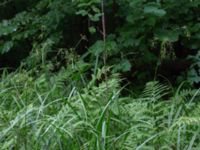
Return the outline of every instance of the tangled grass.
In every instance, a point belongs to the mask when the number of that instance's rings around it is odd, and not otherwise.
[[[199,90],[181,89],[182,84],[175,92],[170,88],[155,81],[147,83],[146,87],[141,95],[136,98],[121,96],[120,78],[118,74],[110,75],[106,81],[100,79],[105,69],[99,69],[97,74],[92,76],[91,80],[84,86],[79,86],[79,81],[72,82],[68,76],[69,70],[65,69],[56,74],[44,73],[40,74],[36,77],[32,77],[31,73],[23,70],[8,74],[4,73],[1,78],[0,85],[0,146],[2,150],[10,149],[35,150],[39,149],[82,150],[152,150],[156,149],[167,150],[194,150],[200,147],[199,127],[200,123],[200,117]]]

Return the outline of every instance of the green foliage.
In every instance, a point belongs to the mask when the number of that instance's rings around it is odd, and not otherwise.
[[[156,80],[160,68],[164,63],[186,58],[193,51],[197,51],[198,53],[189,59],[194,63],[187,72],[188,78],[191,84],[200,82],[199,78],[199,38],[200,27],[199,20],[200,1],[178,0],[109,0],[105,1],[97,0],[30,0],[23,4],[24,0],[3,2],[2,9],[11,11],[0,17],[0,61],[4,56],[14,60],[11,52],[29,53],[24,60],[20,60],[21,64],[14,72],[5,69],[1,69],[0,86],[0,149],[33,149],[106,150],[144,150],[169,149],[184,150],[199,149],[200,145],[199,129],[200,119],[199,91],[187,88],[183,89],[184,82],[178,87],[172,87]],[[126,83],[126,74],[136,86],[130,88]],[[152,82],[147,82],[142,93],[138,94],[137,89],[141,88],[146,81]],[[16,11],[13,10],[9,3],[16,5]],[[4,14],[1,9],[0,14]]]
[[[181,149],[188,148],[191,143],[194,149],[198,147],[198,142],[195,144],[191,142],[193,137],[197,138],[196,137],[197,132],[199,132],[198,126],[199,122],[199,118],[192,116],[194,112],[196,117],[197,113],[194,109],[198,107],[199,103],[194,101],[199,99],[194,96],[190,94],[196,92],[195,96],[199,95],[199,91],[185,90],[181,91],[177,90],[175,95],[167,99],[164,97],[169,97],[170,92],[168,87],[158,83],[159,82],[151,82],[146,85],[144,92],[141,97],[131,101],[124,106],[124,115],[126,119],[128,118],[129,126],[129,133],[126,139],[125,145],[127,149]],[[197,141],[197,139],[193,139]]]
[[[105,2],[106,32],[107,30],[106,49],[100,38],[102,35],[102,15],[101,0],[75,0],[71,1],[57,0],[40,0],[42,1],[28,2],[32,8],[18,12],[12,19],[2,19],[0,26],[0,51],[2,55],[17,47],[23,48],[23,44],[29,45],[30,49],[25,51],[31,51],[31,57],[35,56],[35,65],[43,62],[45,58],[41,56],[37,57],[39,54],[48,56],[51,51],[58,52],[61,45],[65,48],[70,48],[79,41],[80,35],[85,37],[85,40],[88,40],[88,44],[85,50],[79,50],[80,47],[76,47],[74,51],[84,51],[86,54],[88,47],[91,56],[90,63],[95,64],[102,67],[103,62],[102,55],[104,53],[108,53],[108,64],[116,66],[115,70],[125,72],[130,71],[132,67],[138,68],[149,63],[152,70],[147,72],[143,70],[141,74],[137,72],[136,79],[142,79],[142,76],[152,76],[154,68],[156,68],[158,61],[166,59],[170,61],[175,59],[177,57],[175,53],[184,53],[181,47],[176,47],[177,42],[183,44],[184,49],[187,49],[189,55],[194,50],[198,50],[200,46],[199,43],[199,35],[200,27],[198,22],[200,2],[196,1],[181,0],[179,1],[165,0],[167,1],[155,0],[148,1],[144,0],[126,0],[109,0]],[[75,26],[75,22],[78,22],[80,30],[78,32]],[[35,49],[43,49],[43,50],[39,52]],[[80,20],[84,18],[85,24]],[[69,41],[67,47],[65,41]],[[122,58],[122,62],[118,59],[115,58]],[[48,45],[48,48],[42,48]],[[82,41],[78,44],[82,45]]]
[[[75,0],[73,1],[77,3],[77,9],[78,9],[76,13],[78,15],[86,16],[92,21],[96,22],[100,20],[101,15],[101,11],[98,6],[100,6],[98,5],[102,2],[99,0]]]
[[[198,52],[196,56],[192,56],[188,57],[194,62],[190,67],[190,70],[188,72],[188,80],[192,83],[199,83],[200,82],[199,73],[200,69],[199,71],[200,67],[200,52]]]
[[[9,20],[3,20],[0,25],[0,29],[1,45],[0,49],[1,55],[9,51],[13,48],[20,46],[21,43],[28,44],[32,47],[32,53],[35,53],[30,57],[36,56],[34,60],[36,64],[43,62],[45,58],[39,59],[42,55],[46,55],[50,51],[52,51],[52,48],[62,40],[62,20],[67,16],[73,13],[72,3],[68,1],[67,2],[62,0],[56,1],[52,1],[44,0],[37,3],[33,8],[28,11],[23,11],[15,15],[16,16]],[[31,43],[26,43],[27,41],[31,41]],[[42,54],[38,57],[37,56],[38,54]],[[30,51],[29,49],[24,51]]]
[[[198,126],[200,122],[199,119],[199,91],[193,90],[181,90],[181,85],[174,94],[170,88],[155,81],[147,83],[146,87],[142,95],[134,99],[130,97],[124,97],[120,96],[120,80],[118,74],[109,75],[106,81],[101,78],[110,68],[98,69],[97,74],[92,76],[91,81],[85,86],[78,85],[81,80],[70,81],[72,75],[73,68],[68,68],[56,74],[42,73],[36,78],[29,72],[23,70],[10,74],[4,73],[1,79],[0,86],[2,90],[0,94],[1,99],[0,108],[0,147],[4,149],[70,149],[74,150],[81,149],[97,149],[101,150],[106,149],[175,149],[193,148],[194,149],[199,147],[199,130]],[[73,83],[71,84],[63,84],[65,83]]]

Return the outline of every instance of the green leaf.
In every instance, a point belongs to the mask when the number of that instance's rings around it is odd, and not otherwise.
[[[0,36],[3,36],[1,35],[5,36],[11,33],[16,32],[18,27],[16,27],[18,26],[14,24],[10,24],[10,22],[9,22],[5,20],[6,21],[2,21],[4,22],[0,24]]]
[[[178,31],[174,30],[157,30],[155,34],[156,39],[157,38],[161,41],[165,41],[174,42],[178,40],[179,39],[179,35],[180,33]]]
[[[116,42],[111,40],[107,40],[106,44],[106,48],[107,52],[111,55],[117,53],[118,51],[117,43]]]
[[[96,31],[95,27],[91,26],[93,27],[89,27],[89,32],[92,34],[96,33]]]
[[[98,41],[93,45],[89,48],[89,51],[96,56],[97,56],[103,52],[104,51],[103,46],[104,45],[103,41],[99,41],[101,40]]]
[[[0,53],[3,54],[8,52],[13,46],[14,45],[12,41],[8,41],[10,42],[7,42],[1,46],[0,47]]]
[[[144,9],[144,13],[149,14],[153,14],[153,15],[161,17],[165,15],[166,13],[167,12],[163,9],[158,8],[155,6],[145,6]]]
[[[120,60],[122,61],[114,67],[115,72],[116,71],[120,71],[125,72],[130,71],[131,67],[131,64],[129,60],[127,59],[122,59],[124,60]]]
[[[88,14],[90,15],[88,15],[91,20],[92,21],[96,22],[100,20],[100,17],[103,15],[100,13],[98,13],[94,15]]]
[[[85,10],[78,10],[80,11],[76,12],[77,15],[81,15],[84,16],[88,15],[88,12]]]

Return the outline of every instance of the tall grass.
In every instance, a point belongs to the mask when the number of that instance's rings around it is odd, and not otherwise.
[[[122,89],[120,86],[120,79],[118,74],[113,74],[109,76],[106,82],[101,78],[105,70],[100,68],[95,76],[94,74],[89,82],[84,86],[79,86],[79,80],[72,82],[69,76],[69,70],[65,69],[56,74],[42,73],[37,75],[37,77],[33,76],[31,72],[21,70],[11,74],[3,73],[0,83],[0,144],[1,150],[8,149],[17,149],[31,150],[44,149],[75,150],[136,150],[153,150],[159,149],[166,150],[170,149],[183,150],[199,149],[200,145],[199,138],[200,113],[199,94],[199,90],[182,90],[182,84],[175,92],[170,88],[157,82],[149,82],[144,90],[138,98],[128,97],[124,97],[120,95]]]

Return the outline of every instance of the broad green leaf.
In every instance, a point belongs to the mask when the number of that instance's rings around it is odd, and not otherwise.
[[[121,60],[119,64],[117,64],[114,68],[115,71],[120,71],[125,72],[130,71],[131,67],[131,64],[129,60],[125,59],[124,59],[122,60]]]
[[[179,39],[179,35],[180,33],[178,31],[174,30],[157,30],[155,33],[155,37],[159,39],[161,41],[165,41],[174,42],[178,40]]]
[[[91,26],[93,27],[89,27],[89,32],[92,34],[96,33],[96,31],[95,27]]]
[[[161,17],[165,15],[166,13],[167,12],[163,9],[158,8],[155,6],[145,6],[144,9],[144,13],[151,14]]]
[[[89,48],[89,51],[96,56],[97,56],[103,52],[104,50],[104,45],[103,41],[97,41],[96,43]]]

